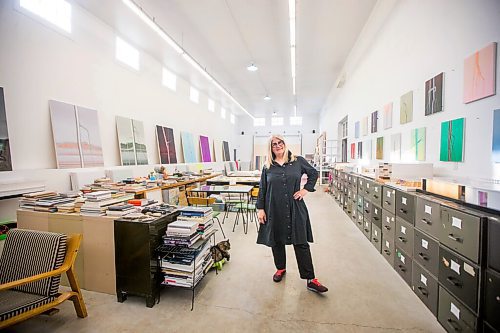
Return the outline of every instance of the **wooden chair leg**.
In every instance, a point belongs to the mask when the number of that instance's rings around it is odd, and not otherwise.
[[[72,302],[73,301],[75,309],[76,312],[78,317],[83,318],[87,317],[88,314],[87,311],[77,279],[75,274],[73,270],[75,268],[73,267],[72,267],[66,272],[69,283],[73,292],[75,292],[75,295],[71,297]]]

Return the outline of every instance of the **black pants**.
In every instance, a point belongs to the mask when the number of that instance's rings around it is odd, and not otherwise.
[[[293,245],[301,279],[315,279],[314,271],[310,249],[309,243],[303,244]],[[286,268],[286,252],[284,244],[278,244],[274,246],[273,245],[272,249],[275,265],[278,270]]]

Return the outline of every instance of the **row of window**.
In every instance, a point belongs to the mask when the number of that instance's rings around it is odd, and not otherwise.
[[[302,117],[296,116],[291,116],[293,117],[289,117],[289,125],[292,126],[302,126]],[[282,117],[271,117],[271,126],[283,126],[284,124],[284,118]],[[257,127],[261,127],[266,126],[266,118],[254,118],[254,126]]]

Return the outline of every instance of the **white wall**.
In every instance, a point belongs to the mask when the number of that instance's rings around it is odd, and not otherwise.
[[[463,0],[405,0],[401,1],[380,1],[351,54],[344,69],[347,74],[347,81],[342,89],[333,88],[320,116],[320,130],[326,130],[330,137],[337,137],[337,122],[349,114],[349,143],[384,136],[384,158],[390,155],[390,134],[402,132],[402,151],[410,145],[410,129],[426,127],[426,162],[433,162],[435,175],[467,177],[486,179],[500,179],[500,164],[495,165],[491,159],[493,109],[500,109],[500,64],[497,55],[497,95],[463,105],[463,63],[465,58],[492,42],[500,42],[500,0],[481,0],[477,1]],[[440,122],[461,117],[466,117],[465,150],[463,163],[439,162]],[[380,131],[381,122],[379,121],[379,132],[354,140],[354,122],[376,110],[382,111],[383,105],[393,101],[393,129]],[[430,116],[424,116],[424,95],[425,81],[444,71],[444,111]],[[413,89],[413,122],[399,125],[400,96]],[[376,144],[372,142],[374,158]]]

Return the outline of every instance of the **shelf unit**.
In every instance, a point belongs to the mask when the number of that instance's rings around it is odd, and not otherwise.
[[[326,140],[326,134],[324,131],[318,138],[316,142],[316,146],[314,158],[314,165],[319,173],[319,177],[320,185],[328,184],[328,178],[330,170],[335,166],[335,164],[338,160],[338,140]]]

